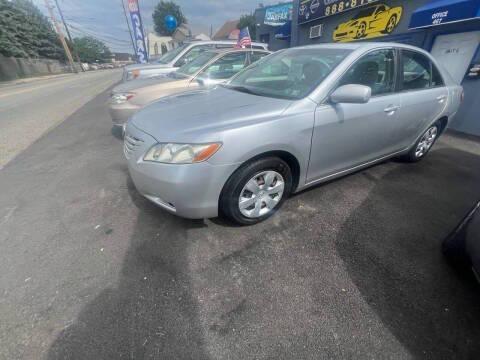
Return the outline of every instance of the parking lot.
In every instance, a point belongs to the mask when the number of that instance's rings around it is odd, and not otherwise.
[[[102,93],[0,170],[0,339],[0,359],[282,359],[377,358],[473,359],[480,357],[480,291],[476,283],[459,275],[445,263],[439,248],[442,240],[480,196],[480,142],[450,134],[443,137],[424,161],[414,164],[389,161],[355,174],[305,191],[288,200],[279,212],[267,221],[251,227],[236,227],[218,220],[193,221],[174,217],[143,199],[132,186],[123,156],[121,140],[111,135],[111,125],[106,106],[108,92]]]

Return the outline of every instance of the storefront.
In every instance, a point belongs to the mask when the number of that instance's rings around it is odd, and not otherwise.
[[[282,3],[272,6],[258,8],[255,10],[256,28],[256,40],[265,43],[269,44],[269,49],[274,51],[285,48],[290,46],[291,35],[292,13],[293,5],[291,1],[287,3]]]
[[[476,106],[480,98],[480,62],[480,0],[413,0],[409,1],[393,0],[294,0],[291,41],[291,46],[330,42],[369,41],[394,41],[414,45],[430,51],[448,70],[456,81],[461,82],[465,90],[465,100],[459,112],[449,127],[462,132],[480,136],[480,117]]]

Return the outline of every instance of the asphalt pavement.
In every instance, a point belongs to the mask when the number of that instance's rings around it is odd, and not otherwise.
[[[64,120],[75,111],[116,82],[121,78],[121,69],[74,74],[66,74],[55,76],[50,76],[0,83],[0,168],[41,136]]]
[[[445,136],[422,163],[411,164],[389,161],[347,177],[317,187],[292,197],[272,219],[251,227],[235,227],[216,219],[194,221],[177,218],[151,204],[137,193],[129,178],[120,140],[112,135],[105,94],[98,96],[7,164],[0,173],[0,359],[425,359],[480,359],[480,288],[472,279],[463,277],[445,263],[440,251],[441,241],[480,197],[480,143],[452,135]]]

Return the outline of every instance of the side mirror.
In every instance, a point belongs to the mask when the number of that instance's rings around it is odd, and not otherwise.
[[[340,103],[348,103],[361,104],[366,103],[370,100],[371,96],[371,88],[367,86],[356,84],[350,84],[341,86],[334,91],[330,96],[330,101],[335,104]]]
[[[211,79],[204,77],[198,77],[196,80],[198,84],[202,87],[204,87],[209,88],[222,83],[226,81],[224,80]]]
[[[187,62],[188,61],[184,58],[180,58],[174,65],[174,67],[180,67],[186,64]]]

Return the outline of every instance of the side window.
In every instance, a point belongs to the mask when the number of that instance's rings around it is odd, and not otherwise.
[[[432,80],[431,63],[429,59],[422,54],[412,51],[402,50],[402,61],[403,65],[402,74],[402,90],[417,90],[429,88]]]
[[[240,52],[238,53],[226,54],[226,55],[217,60],[206,68],[207,69],[203,70],[200,76],[205,77],[212,79],[228,79],[237,73],[245,67],[246,59],[246,52]]]
[[[372,89],[372,96],[386,94],[393,92],[395,84],[395,65],[394,50],[379,50],[370,53],[364,56],[351,67],[340,81],[339,86],[350,84],[358,84],[368,86]]]
[[[386,11],[386,9],[384,5],[380,5],[377,7],[376,14],[378,14],[382,12]]]
[[[437,67],[433,63],[431,64],[432,68],[432,87],[440,86],[444,86],[444,82],[442,77]]]

